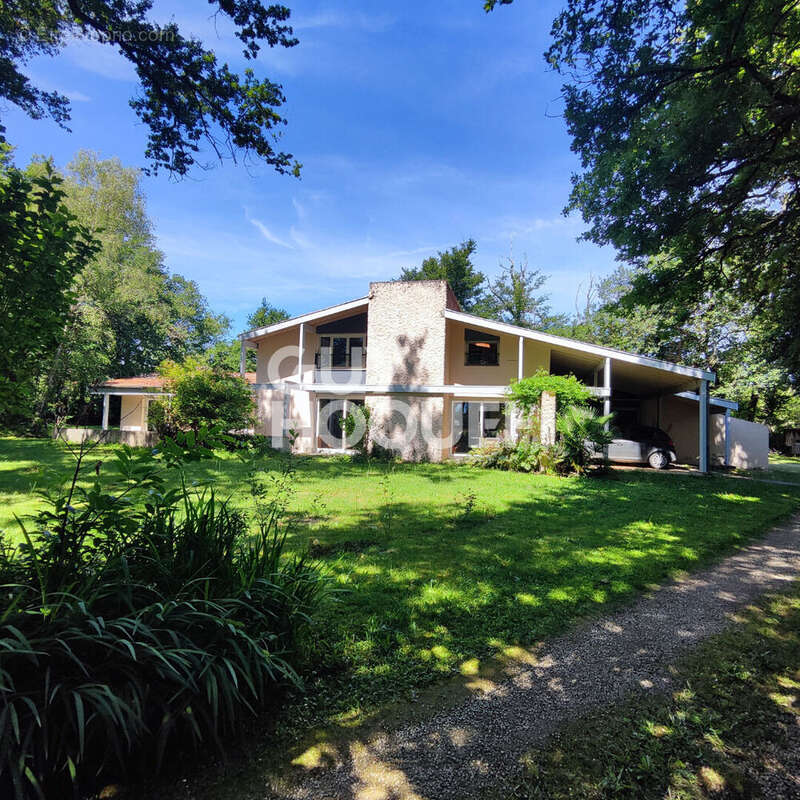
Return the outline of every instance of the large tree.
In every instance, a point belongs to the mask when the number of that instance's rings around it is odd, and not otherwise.
[[[500,274],[488,282],[486,290],[482,298],[473,309],[481,315],[519,326],[542,329],[549,327],[550,317],[549,295],[539,291],[549,278],[538,269],[530,267],[526,258],[517,263],[511,255],[501,267]]]
[[[57,349],[74,300],[73,288],[75,277],[90,259],[96,246],[89,231],[84,228],[66,206],[63,180],[48,166],[37,165],[25,172],[11,165],[6,151],[0,151],[0,344],[0,425],[7,426],[30,420],[33,413],[37,385],[45,371],[44,367]]]
[[[600,244],[613,243],[622,258],[641,265],[655,255],[668,255],[637,279],[638,296],[647,301],[698,302],[711,287],[770,308],[772,353],[797,372],[800,368],[800,94],[800,4],[792,0],[567,0],[565,9],[555,21],[547,61],[564,76],[564,115],[583,169],[576,175],[568,208],[579,210],[589,225],[588,238]]]
[[[128,376],[151,371],[166,358],[179,361],[202,350],[222,335],[228,326],[228,320],[209,311],[206,301],[195,283],[168,271],[163,262],[163,255],[157,248],[141,185],[139,171],[123,165],[118,159],[101,159],[94,153],[81,151],[67,168],[67,189],[70,208],[101,244],[101,249],[79,276],[76,289],[86,302],[102,310],[108,321],[107,335],[113,347],[112,372],[118,376]]]
[[[798,402],[795,382],[788,370],[770,357],[771,347],[769,314],[728,292],[720,291],[708,292],[699,301],[686,305],[675,303],[650,306],[635,303],[632,289],[637,272],[622,265],[608,277],[590,287],[585,304],[570,323],[557,332],[580,339],[692,366],[704,365],[718,373],[714,394],[739,402],[739,416],[776,426],[784,424],[795,415]]]
[[[184,36],[176,22],[159,23],[152,15],[153,0],[12,0],[0,4],[0,97],[14,104],[34,119],[49,117],[65,128],[70,118],[69,100],[62,94],[36,86],[26,66],[38,56],[56,56],[71,38],[87,36],[119,51],[135,67],[141,91],[129,104],[149,130],[146,156],[154,172],[161,168],[182,176],[196,163],[203,141],[219,159],[253,154],[282,173],[299,171],[299,165],[290,155],[275,148],[285,121],[279,111],[284,102],[281,86],[265,78],[259,78],[251,68],[238,75],[196,39]],[[266,5],[258,0],[208,0],[215,14],[230,19],[246,59],[254,61],[263,45],[291,47],[298,43],[288,23],[290,9],[278,4]],[[5,129],[0,124],[0,140]]]
[[[71,282],[71,310],[61,330],[59,340],[43,362],[47,375],[38,385],[36,408],[40,418],[67,416],[81,410],[92,384],[109,376],[122,377],[151,372],[165,359],[179,360],[201,352],[226,332],[229,320],[211,313],[196,283],[166,269],[161,252],[157,249],[137,170],[123,166],[118,159],[101,159],[92,152],[80,152],[68,167],[64,181],[65,204],[100,246]],[[46,161],[34,166],[39,172],[53,169]]]
[[[468,312],[480,300],[485,279],[484,274],[476,270],[471,260],[477,248],[477,243],[471,238],[448,250],[424,259],[420,267],[403,269],[400,279],[405,281],[418,280],[447,280],[462,308]]]

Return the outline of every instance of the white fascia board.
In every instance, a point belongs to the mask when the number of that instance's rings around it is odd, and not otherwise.
[[[90,389],[90,394],[101,395],[124,395],[157,397],[164,396],[172,396],[172,393],[164,392],[156,390],[149,391],[145,389],[122,388],[106,387],[100,387],[95,389]]]
[[[238,339],[245,341],[260,338],[267,335],[285,330],[303,323],[309,323],[329,316],[369,305],[369,297],[363,297],[351,301],[282,321],[272,325],[252,330],[239,334]]]
[[[738,402],[715,397],[709,397],[709,404],[735,411],[739,408]],[[685,391],[676,394],[675,396],[699,402],[699,394],[694,392]]]
[[[343,395],[386,394],[449,395],[498,398],[506,396],[509,386],[471,385],[416,385],[394,384],[379,385],[369,384],[307,383],[279,382],[271,384],[254,384],[253,389],[314,392],[321,394]]]
[[[487,319],[474,315],[445,308],[445,318],[464,323],[478,329],[482,328],[579,351],[602,357],[608,357],[616,360],[667,371],[694,378],[714,382],[716,377],[714,372],[697,368],[681,366],[673,363],[585,342]]]

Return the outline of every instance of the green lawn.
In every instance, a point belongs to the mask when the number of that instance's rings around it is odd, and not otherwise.
[[[800,483],[800,457],[795,457],[776,454],[770,454],[769,461],[769,466],[767,470],[769,477],[777,479],[794,481]]]
[[[525,772],[511,794],[491,795],[492,800],[568,800],[595,800],[615,798],[694,800],[701,798],[764,798],[768,800],[797,797],[797,754],[800,711],[800,596],[794,594],[763,599],[756,607],[748,609],[739,625],[702,645],[676,667],[673,695],[638,695],[623,704],[600,710],[564,728],[543,749],[532,751],[525,760]]]
[[[693,569],[747,541],[800,505],[800,492],[789,487],[725,478],[629,471],[601,478],[561,478],[477,470],[463,464],[361,465],[344,458],[296,458],[289,509],[294,523],[289,540],[292,550],[311,549],[324,566],[337,590],[312,638],[310,690],[292,711],[293,727],[349,719],[388,700],[410,696],[424,685],[561,630],[580,616],[603,611],[679,571]],[[69,467],[70,455],[52,441],[2,438],[0,442],[0,526],[13,530],[13,514],[31,513],[38,501],[33,490],[56,485]],[[211,485],[238,505],[247,508],[246,464],[225,453],[218,460],[192,464],[189,477]],[[265,477],[274,474],[280,460],[272,456],[258,464]]]
[[[800,484],[800,458],[770,452],[768,468],[764,469],[735,470],[734,474],[757,479],[783,481]]]

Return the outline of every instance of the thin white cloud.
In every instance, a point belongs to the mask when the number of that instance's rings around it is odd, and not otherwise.
[[[36,86],[47,91],[55,91],[65,96],[68,100],[79,103],[90,102],[91,98],[87,95],[77,90],[70,90],[64,89],[56,83],[35,73],[29,73],[29,77]]]
[[[305,207],[298,201],[296,197],[292,197],[292,203],[295,210],[297,214],[298,220],[304,220],[307,216],[307,211]]]
[[[433,246],[424,246],[411,249],[393,251],[386,254],[386,258],[400,258],[413,256],[423,254],[427,254],[434,255],[440,249]]]
[[[290,230],[290,236],[293,242],[301,249],[311,249],[313,246],[312,242],[301,232],[291,225]]]
[[[68,59],[75,65],[85,70],[109,79],[130,82],[134,82],[138,80],[135,69],[132,63],[126,59],[111,45],[87,39],[76,39],[70,41],[64,51]]]
[[[307,16],[299,16],[291,20],[292,27],[299,32],[307,30],[331,28],[357,30],[369,33],[378,33],[383,32],[395,25],[397,18],[386,14],[376,14],[354,13],[350,11],[328,10],[323,10],[317,13]]]
[[[249,222],[260,232],[264,239],[274,244],[287,249],[294,249],[293,245],[271,232],[269,228],[261,221],[250,216],[245,208],[245,216],[248,222]]]

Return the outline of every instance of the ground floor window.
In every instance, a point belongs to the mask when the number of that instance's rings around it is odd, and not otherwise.
[[[343,421],[346,416],[351,413],[353,406],[364,407],[364,400],[359,398],[320,398],[317,402],[317,448],[323,450],[346,450],[348,445]]]
[[[458,401],[453,403],[453,433],[454,451],[458,453],[467,452],[473,448],[480,446],[481,440],[497,438],[506,431],[506,403],[494,401]]]

